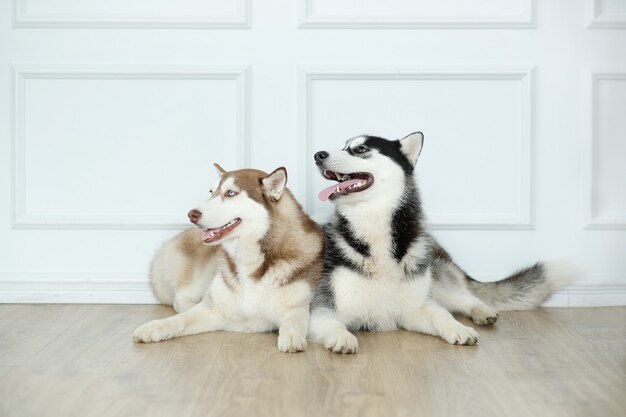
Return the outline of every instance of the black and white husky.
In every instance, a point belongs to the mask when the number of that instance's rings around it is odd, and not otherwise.
[[[379,137],[363,136],[350,139],[341,150],[332,152],[320,151],[315,154],[315,161],[324,177],[338,183],[318,193],[320,200],[331,200],[336,206],[335,213],[325,228],[324,273],[314,295],[309,333],[311,339],[338,353],[355,353],[358,347],[357,338],[349,331],[362,330],[383,331],[403,329],[439,336],[451,344],[474,345],[480,337],[475,330],[456,321],[449,312],[456,312],[469,316],[477,325],[491,325],[498,319],[498,310],[528,309],[541,304],[555,291],[574,279],[575,269],[565,263],[540,263],[520,271],[498,282],[484,283],[474,280],[452,261],[448,254],[426,230],[420,199],[414,176],[414,168],[423,145],[423,134],[417,131],[400,140],[387,140]]]

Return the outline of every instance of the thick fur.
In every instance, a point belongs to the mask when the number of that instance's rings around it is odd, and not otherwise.
[[[136,342],[156,342],[180,336],[220,330],[244,332],[265,332],[278,330],[278,350],[285,352],[305,351],[309,317],[309,308],[314,288],[322,274],[323,232],[304,212],[285,185],[288,177],[283,167],[270,174],[250,169],[228,172],[218,167],[220,178],[213,186],[210,199],[193,211],[197,228],[187,230],[165,243],[157,253],[151,267],[151,282],[156,296],[163,303],[173,305],[178,314],[170,318],[148,322],[135,330],[133,337]],[[236,227],[214,241],[206,237],[209,230],[229,224],[235,219],[242,219]],[[203,238],[211,243],[204,243]]]
[[[401,140],[392,141],[377,137],[361,136],[350,140],[341,151],[316,153],[316,163],[322,172],[329,171],[343,174],[366,173],[373,175],[373,184],[365,190],[330,197],[336,207],[336,212],[324,229],[325,233],[324,275],[314,294],[309,332],[311,339],[338,353],[355,353],[358,348],[357,338],[350,331],[361,330],[387,331],[399,328],[439,336],[451,344],[472,345],[478,341],[478,332],[454,320],[450,312],[458,312],[469,316],[478,325],[491,325],[497,320],[499,310],[531,308],[540,304],[575,277],[575,270],[567,265],[558,263],[539,263],[495,283],[482,283],[473,279],[454,263],[450,256],[425,229],[420,197],[414,177],[414,166],[423,146],[423,135],[417,131]]]

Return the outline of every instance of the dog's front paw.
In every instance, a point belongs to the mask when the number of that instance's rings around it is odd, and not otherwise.
[[[479,335],[473,328],[467,327],[457,322],[456,324],[448,329],[442,333],[442,337],[447,343],[457,345],[475,345],[478,341]]]
[[[279,332],[278,341],[278,350],[282,352],[289,353],[294,353],[304,351],[306,350],[307,344],[306,337],[302,335],[298,329],[294,328],[289,328],[283,330]]]
[[[471,317],[474,323],[478,325],[486,326],[493,325],[497,321],[498,317],[498,313],[494,310],[490,308],[486,307],[480,307],[472,309],[471,313]]]
[[[325,343],[325,347],[329,350],[335,353],[350,354],[356,353],[358,350],[358,343],[357,339],[353,334],[346,330],[343,330],[335,332],[327,337]]]
[[[154,320],[142,325],[135,330],[133,334],[133,339],[135,343],[142,343],[157,342],[170,339],[177,336],[176,328],[168,319],[164,319],[162,320]]]

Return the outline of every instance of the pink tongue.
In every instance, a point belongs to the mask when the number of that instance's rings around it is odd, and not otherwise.
[[[213,230],[202,231],[202,240],[204,241],[208,239],[210,239],[217,235]]]
[[[328,200],[330,196],[339,190],[342,191],[355,184],[364,180],[356,179],[351,179],[353,180],[348,180],[331,186],[323,190],[318,194],[318,198],[322,201]]]

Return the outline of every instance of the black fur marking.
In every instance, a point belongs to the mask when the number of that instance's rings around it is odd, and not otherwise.
[[[375,324],[371,324],[358,322],[356,323],[351,323],[346,326],[349,331],[356,332],[375,332],[379,331],[379,327]]]
[[[331,283],[330,274],[324,274],[316,286],[314,294],[311,303],[311,309],[314,307],[325,307],[334,310],[336,309],[335,298],[334,292]]]
[[[398,207],[393,214],[391,226],[392,231],[394,258],[399,262],[406,254],[411,244],[423,233],[422,224],[422,212],[418,192],[412,175],[405,175],[405,195]]]
[[[433,243],[431,247],[431,252],[430,256],[432,257],[433,261],[440,261],[446,263],[453,263],[453,261],[449,254],[438,244],[433,240]]]
[[[404,269],[404,273],[406,278],[415,278],[423,276],[426,272],[430,266],[430,260],[427,258],[425,258],[414,264],[407,264]]]
[[[432,274],[434,269],[433,267],[432,246],[435,240],[429,235],[425,233],[416,238],[412,245],[422,245],[427,248],[427,250],[422,257],[414,257],[410,259],[407,259],[404,265],[404,279],[410,279],[423,277],[426,272],[430,269]]]
[[[357,237],[355,235],[352,229],[348,220],[343,215],[338,215],[336,222],[336,228],[347,244],[360,254],[365,257],[370,257],[370,248],[368,244]]]
[[[414,167],[413,165],[404,154],[401,149],[400,141],[396,140],[388,140],[383,138],[372,136],[363,136],[366,138],[363,144],[368,147],[378,150],[382,154],[390,158],[402,168],[406,175],[412,176],[414,171]]]
[[[332,309],[336,308],[334,292],[332,287],[331,278],[332,272],[338,268],[341,267],[356,271],[361,272],[360,267],[352,262],[349,258],[345,257],[342,251],[338,246],[332,233],[332,229],[328,224],[325,228],[324,247],[324,261],[322,278],[316,287],[311,306],[317,306],[326,307]]]
[[[372,156],[371,149],[369,149],[369,147],[363,145],[359,145],[354,149],[349,146],[348,146],[344,149],[352,156],[358,157],[364,159],[368,159]],[[368,149],[364,152],[359,152],[355,151],[360,147],[364,147]]]
[[[324,273],[331,272],[335,267],[342,266],[355,271],[360,271],[360,267],[354,263],[350,259],[346,257],[338,246],[335,240],[336,239],[332,232],[329,228],[325,228],[324,251]]]
[[[518,271],[503,280],[503,282],[510,283],[514,283],[515,287],[521,292],[527,291],[534,287],[539,283],[545,281],[545,271],[542,263],[536,263],[536,264]]]
[[[429,235],[429,244],[430,248],[428,257],[431,265],[431,276],[433,280],[440,280],[445,278],[450,279],[450,270],[455,269],[459,272],[465,275],[466,278],[471,279],[453,260],[446,250],[441,247],[433,237]]]

